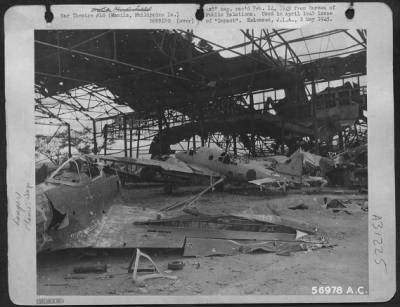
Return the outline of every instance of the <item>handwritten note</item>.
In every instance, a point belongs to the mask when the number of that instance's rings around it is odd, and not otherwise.
[[[30,231],[32,223],[32,210],[31,195],[34,187],[28,183],[27,183],[24,190],[20,192],[20,191],[15,192],[15,196],[16,200],[14,217],[12,219],[14,223],[18,226],[24,227],[25,230]]]
[[[380,215],[373,214],[371,223],[373,229],[372,244],[374,248],[374,253],[373,255],[374,263],[378,265],[382,265],[384,268],[386,273],[387,271],[387,264],[384,258],[384,251],[383,230],[384,225],[383,220],[383,219]]]

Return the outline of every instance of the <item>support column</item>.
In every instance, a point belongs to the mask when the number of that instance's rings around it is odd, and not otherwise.
[[[283,156],[284,154],[284,124],[282,119],[281,121],[280,136],[281,153]]]
[[[127,120],[125,115],[123,115],[123,121],[124,137],[124,154],[125,158],[128,157],[127,144]]]
[[[104,155],[108,154],[107,153],[107,143],[108,129],[108,125],[107,123],[104,127]]]
[[[158,133],[159,137],[161,137],[162,131],[162,110],[160,109],[158,113]],[[159,153],[161,153],[163,149],[162,146],[162,141],[160,141],[159,144],[160,148],[159,149]]]
[[[203,116],[204,110],[202,110],[199,115],[200,118],[199,119],[200,134],[201,140],[201,146],[204,147],[205,145],[204,129]]]
[[[113,59],[116,60],[118,59],[117,54],[117,42],[116,31],[113,31]]]
[[[254,123],[254,119],[252,118],[252,119],[250,123],[250,134],[251,134],[250,139],[251,145],[250,143],[252,157],[253,156],[255,156],[255,134],[254,136],[255,130]],[[254,101],[253,94],[249,89],[250,104],[250,108],[252,113],[252,116],[253,118],[254,116],[255,111],[254,106]]]
[[[139,154],[140,140],[141,129],[140,128],[140,122],[137,130],[137,137],[136,152],[136,158],[139,158]]]
[[[97,140],[96,133],[97,135],[96,128],[96,121],[94,120],[92,120],[93,126],[93,140],[94,148],[93,150],[94,154],[97,154],[98,150],[97,145]]]
[[[70,124],[67,124],[68,140],[68,157],[70,158],[72,157],[71,148],[71,133]]]
[[[318,140],[319,142],[319,136],[317,123],[316,106],[317,101],[316,90],[316,86],[314,78],[312,80],[312,94],[311,103],[312,115],[312,119],[314,134],[314,142],[315,140],[314,148],[314,152],[315,154],[319,154],[319,145]]]
[[[237,153],[237,148],[236,137],[236,133],[233,133],[232,137],[233,139],[233,148],[234,154],[236,157]]]
[[[130,131],[130,137],[129,152],[129,157],[132,158],[132,139],[133,135],[132,137],[133,132],[133,128],[131,126]]]

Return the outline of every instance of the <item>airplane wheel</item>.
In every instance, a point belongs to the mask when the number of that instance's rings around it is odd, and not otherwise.
[[[220,183],[215,186],[215,190],[219,192],[223,192],[224,190],[224,182],[222,182]]]

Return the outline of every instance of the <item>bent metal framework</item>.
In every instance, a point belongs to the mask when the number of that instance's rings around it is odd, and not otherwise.
[[[13,62],[23,50],[10,54],[11,47],[29,32],[27,65],[14,71],[7,70],[7,116],[12,117],[16,108],[31,102],[26,117],[34,132],[21,132],[32,148],[30,161],[20,160],[19,171],[35,162],[35,170],[23,184],[9,174],[10,216],[10,233],[32,251],[28,256],[35,264],[27,281],[36,290],[23,295],[16,287],[21,270],[10,263],[10,294],[16,302],[75,304],[75,300],[98,299],[112,303],[125,302],[288,302],[287,294],[300,301],[369,301],[377,299],[374,293],[387,293],[371,280],[371,271],[382,280],[391,280],[394,257],[386,243],[395,240],[390,215],[393,193],[387,193],[388,207],[377,211],[373,200],[387,188],[371,184],[371,174],[393,179],[375,168],[376,153],[369,152],[371,143],[393,164],[393,157],[380,146],[379,131],[393,124],[376,115],[377,88],[392,91],[384,72],[392,69],[384,60],[378,72],[368,56],[376,53],[377,33],[367,19],[373,5],[361,6],[357,27],[342,18],[343,5],[258,5],[205,6],[205,20],[195,21],[193,6],[86,6],[54,7],[55,20],[46,26],[40,18],[40,8],[33,12],[32,24],[12,37],[6,31],[6,54]],[[30,76],[22,71],[31,72],[34,79],[23,78],[21,87],[32,91],[15,91],[13,75]],[[6,30],[11,31],[15,14],[25,12],[24,7],[9,11]],[[248,21],[269,15],[270,24],[264,25]],[[391,112],[390,95],[384,100],[384,112]],[[386,10],[378,5],[374,10],[385,16]],[[154,19],[167,20],[161,28]],[[9,161],[12,168],[18,154]],[[12,140],[9,148],[19,148]]]

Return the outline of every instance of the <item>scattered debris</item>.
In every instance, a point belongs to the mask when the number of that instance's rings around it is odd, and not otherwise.
[[[247,213],[224,215],[211,215],[200,212],[196,209],[186,209],[187,215],[182,215],[166,218],[160,218],[135,222],[136,226],[143,227],[148,233],[174,237],[176,236],[184,238],[184,256],[193,256],[197,257],[210,256],[222,256],[259,251],[276,253],[315,249],[329,245],[325,237],[321,235],[316,226],[294,219],[273,215],[253,214]],[[304,207],[304,203],[300,202],[296,205]]]
[[[109,275],[105,274],[107,275],[103,275],[95,278],[99,280],[104,280],[114,278],[114,275],[110,274],[112,275]]]
[[[74,273],[102,273],[107,272],[107,264],[102,265],[84,266],[75,267],[73,270]]]
[[[181,261],[173,261],[168,263],[168,269],[173,270],[182,270],[184,266],[184,263]]]
[[[106,293],[113,295],[119,295],[120,294],[116,289],[112,289],[110,290]]]
[[[352,212],[356,212],[360,210],[354,209],[350,209],[345,205],[344,204],[345,201],[340,200],[336,199],[332,199],[326,206],[326,209],[328,209],[336,213],[341,212],[343,212],[351,216]],[[351,202],[346,202],[349,204],[353,203],[350,201]]]
[[[145,286],[144,281],[148,279],[161,278],[176,280],[177,278],[176,276],[166,275],[162,274],[162,273],[158,267],[151,258],[151,257],[146,254],[142,252],[137,247],[136,251],[135,264],[133,272],[132,278],[136,286],[140,287],[144,287]],[[147,274],[142,276],[137,276],[140,258],[141,257],[143,257],[149,260],[155,268],[158,273],[151,274]]]
[[[134,280],[134,281],[136,285],[143,284],[144,281],[150,279],[160,278],[164,278],[174,280],[178,279],[177,278],[176,276],[169,275],[165,275],[161,273],[157,274],[149,274],[141,276],[137,276]]]
[[[283,255],[287,253],[299,251],[312,250],[324,247],[330,246],[330,245],[324,236],[318,236],[306,235],[301,237],[296,241],[263,241],[241,242],[230,240],[217,239],[199,238],[187,238],[187,242],[184,249],[184,256],[206,257],[207,256],[219,256],[236,255],[240,253],[252,253],[258,251],[270,253],[275,253]]]
[[[247,289],[243,292],[246,294],[251,294],[256,290],[252,289]]]
[[[225,281],[217,281],[216,284],[222,286],[226,286],[228,283]]]
[[[210,256],[214,256],[221,255],[219,256],[233,255],[238,254],[240,245],[235,244],[232,240],[215,239],[203,238],[187,238],[186,243],[184,249],[184,255],[189,257],[193,256],[198,257]]]
[[[147,267],[149,268],[138,268],[137,272],[144,273],[152,273],[156,271],[155,268],[151,267]],[[128,273],[133,273],[133,269],[131,267],[128,271]]]
[[[317,228],[313,225],[298,221],[297,219],[282,217],[274,215],[253,214],[244,212],[239,214],[221,215],[209,215],[202,213],[197,216],[183,215],[157,220],[137,221],[135,225],[147,226],[146,228],[148,232],[160,231],[164,233],[172,230],[176,234],[181,233],[188,237],[203,237],[208,233],[207,237],[235,239],[246,239],[246,238],[238,235],[242,231],[249,232],[258,237],[263,236],[265,240],[271,240],[268,238],[268,232],[273,232],[285,234],[295,233],[295,230],[300,230],[309,233],[317,233]],[[255,239],[253,236],[247,239]],[[192,235],[195,231],[195,236]]]
[[[282,252],[277,252],[276,255],[281,256],[289,256],[292,254],[288,251],[284,251]]]
[[[87,277],[85,276],[77,276],[69,275],[69,274],[65,277],[63,278],[68,280],[70,279],[74,279],[79,280],[84,279]]]
[[[138,291],[144,294],[147,294],[148,292],[148,290],[144,288],[138,288]]]
[[[192,263],[193,267],[194,265],[196,269],[199,269],[200,267],[200,263],[198,262]]]
[[[346,208],[346,207],[343,203],[343,202],[337,199],[332,199],[332,200],[328,202],[326,207],[327,209],[336,208]]]
[[[299,201],[295,204],[288,207],[289,209],[294,210],[302,210],[309,209],[309,207],[308,206],[304,204],[303,200],[301,200]]]
[[[182,201],[172,205],[168,205],[164,207],[161,208],[160,211],[168,211],[173,210],[177,208],[184,206],[188,207],[189,206],[196,202],[200,197],[208,191],[212,189],[217,186],[217,185],[222,183],[225,179],[225,177],[221,177],[220,179],[210,185],[199,193],[187,200]]]
[[[361,206],[361,210],[368,212],[368,201],[365,201]]]

